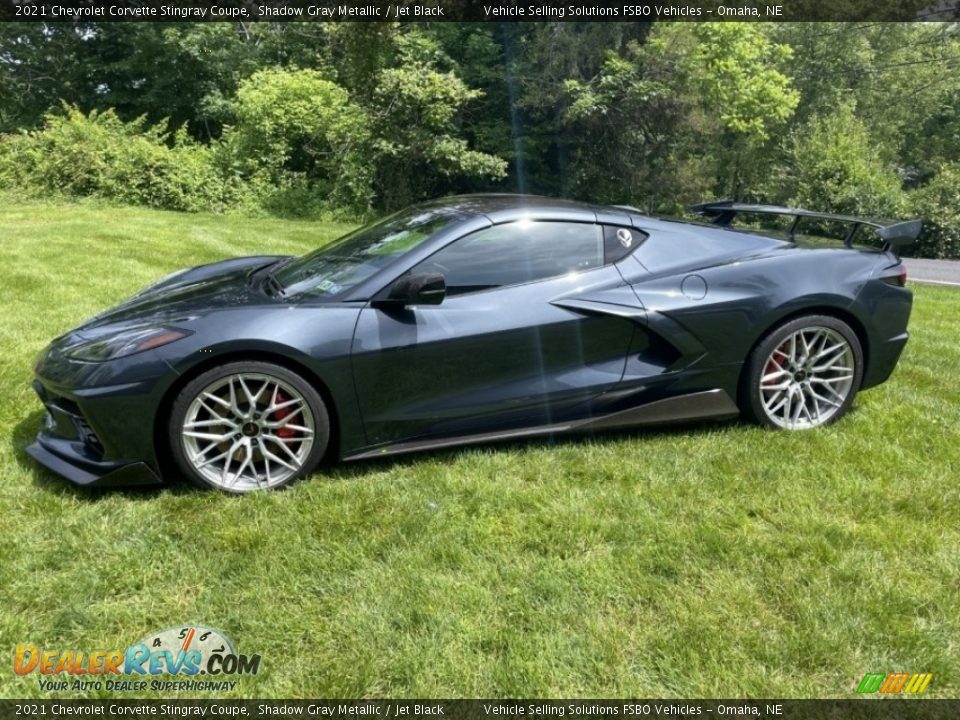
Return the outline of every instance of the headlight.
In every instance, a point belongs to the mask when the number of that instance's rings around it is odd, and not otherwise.
[[[165,345],[192,334],[188,331],[176,328],[158,327],[140,328],[123,330],[115,334],[81,343],[66,350],[65,354],[71,358],[88,362],[101,362],[127,356]]]

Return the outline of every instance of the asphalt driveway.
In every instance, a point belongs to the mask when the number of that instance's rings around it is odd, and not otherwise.
[[[945,285],[960,286],[960,260],[939,260],[904,258],[903,261],[907,268],[908,282],[920,282]]]

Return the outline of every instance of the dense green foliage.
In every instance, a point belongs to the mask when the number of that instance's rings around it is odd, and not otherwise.
[[[269,70],[260,71],[241,82],[232,105],[235,123],[227,128],[222,140],[214,145],[218,158],[229,172],[258,188],[266,206],[289,210],[304,202],[309,208],[311,197],[323,197],[330,206],[362,211],[369,203],[371,191],[364,148],[369,142],[369,122],[363,110],[351,102],[347,91],[315,70]]]
[[[904,196],[901,190],[901,182],[894,168],[883,162],[876,147],[872,144],[868,129],[857,117],[854,108],[848,104],[842,104],[825,116],[814,116],[795,133],[788,148],[789,168],[785,181],[789,188],[788,194],[797,205],[844,214],[860,213],[878,217],[895,217],[903,211]]]
[[[864,672],[900,669],[935,673],[925,698],[952,698],[960,694],[960,496],[958,491],[960,388],[948,379],[960,376],[960,294],[953,288],[917,286],[910,341],[890,382],[858,395],[853,413],[815,432],[774,432],[733,422],[457,449],[337,466],[280,492],[233,497],[177,485],[154,491],[93,491],[72,486],[26,456],[44,414],[30,386],[33,358],[49,339],[179,267],[250,253],[303,253],[347,231],[344,225],[70,204],[0,202],[0,429],[0,515],[7,519],[0,557],[0,635],[7,645],[0,697],[158,697],[157,692],[44,692],[35,680],[9,671],[13,643],[32,642],[58,649],[121,649],[149,632],[193,620],[225,631],[243,653],[262,653],[261,673],[241,678],[230,698],[348,697],[850,697]],[[182,690],[162,698],[196,696]]]
[[[652,211],[680,213],[689,203],[714,197],[806,205],[817,209],[876,215],[922,214],[929,223],[915,253],[960,257],[960,229],[953,192],[960,139],[960,27],[946,23],[357,23],[161,24],[147,23],[5,24],[0,34],[0,185],[35,194],[57,192],[174,208],[356,217],[395,209],[417,199],[455,192],[501,190],[564,195],[640,206]],[[125,167],[102,170],[86,153]],[[37,164],[31,160],[52,152],[62,155]]]
[[[187,137],[184,132],[170,133],[161,125],[148,125],[143,117],[124,123],[111,108],[101,113],[93,109],[88,116],[68,105],[62,112],[47,114],[43,130],[23,131],[6,137],[0,147],[0,185],[26,192],[57,192],[70,196],[96,196],[128,204],[189,211],[221,207],[229,203],[225,182],[213,166],[211,150]]]

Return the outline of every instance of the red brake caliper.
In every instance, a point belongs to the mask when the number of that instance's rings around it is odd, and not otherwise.
[[[773,358],[778,354],[786,358],[786,353],[779,347],[771,356],[764,371],[764,376],[770,375],[772,373],[784,368]],[[773,379],[769,379],[763,384],[772,384],[777,381]]]
[[[288,407],[282,408],[274,412],[272,416],[273,421],[279,421],[288,416],[293,411]],[[276,435],[281,438],[289,438],[294,436],[295,431],[288,427],[281,427],[276,430]],[[276,390],[276,403],[284,403],[291,399],[278,389]]]

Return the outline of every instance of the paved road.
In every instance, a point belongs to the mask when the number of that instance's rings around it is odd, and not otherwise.
[[[922,282],[945,285],[960,286],[960,260],[936,260],[904,258],[903,261],[907,268],[908,282]]]

